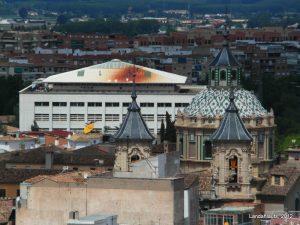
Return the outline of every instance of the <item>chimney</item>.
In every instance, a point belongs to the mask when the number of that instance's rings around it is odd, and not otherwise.
[[[45,169],[52,169],[53,165],[54,156],[54,152],[50,151],[47,151],[45,154]]]

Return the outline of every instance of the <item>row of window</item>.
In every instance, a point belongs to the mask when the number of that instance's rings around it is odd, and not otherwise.
[[[87,117],[87,121],[92,122],[102,121],[102,114],[88,114]],[[67,121],[67,114],[52,114],[52,120],[56,122],[63,121]],[[120,117],[119,116],[121,115],[117,114],[105,114],[105,121],[119,121]],[[49,121],[49,114],[35,114],[35,118],[34,116],[35,121]],[[85,121],[84,118],[84,114],[70,114],[70,121]],[[142,114],[144,120],[146,121],[153,122],[156,115],[152,114]],[[158,122],[165,119],[165,114],[158,114],[157,117]],[[125,118],[126,114],[123,114],[122,117]]]
[[[67,102],[52,102],[52,106],[55,107],[65,107],[67,106]],[[85,106],[85,102],[70,102],[70,106],[73,107],[83,107]],[[106,102],[105,105],[107,107],[119,107],[121,103],[117,102]],[[88,107],[102,107],[102,102],[88,102]],[[49,106],[49,102],[35,102],[35,106],[40,107],[47,107]],[[172,107],[172,103],[157,103],[157,107]],[[144,103],[140,103],[140,106],[143,107],[154,107],[154,103],[147,103],[142,102]],[[190,104],[188,103],[175,103],[175,107],[186,107]],[[128,107],[130,104],[130,102],[125,102],[121,104],[124,107]]]

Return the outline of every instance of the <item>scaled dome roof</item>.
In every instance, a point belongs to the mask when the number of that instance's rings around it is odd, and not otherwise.
[[[189,106],[184,109],[184,113],[188,114],[190,116],[201,116],[213,118],[219,113],[220,116],[224,116],[225,111],[229,104],[229,99],[230,89],[208,89],[200,92],[193,98]],[[235,103],[239,111],[239,115],[242,117],[250,117],[254,115],[257,117],[263,117],[267,112],[263,107],[260,102],[253,93],[244,89],[235,89],[234,92],[235,99]]]

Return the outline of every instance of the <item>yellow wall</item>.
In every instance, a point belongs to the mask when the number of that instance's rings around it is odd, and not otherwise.
[[[6,191],[6,196],[4,197],[9,197],[13,198],[17,197],[17,190],[21,189],[20,188],[20,185],[18,184],[0,184],[0,189],[5,189]]]

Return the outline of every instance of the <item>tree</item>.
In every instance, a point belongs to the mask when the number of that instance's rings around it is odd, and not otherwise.
[[[27,18],[28,14],[28,10],[25,8],[23,7],[19,9],[19,13],[18,11],[20,17],[24,19]]]
[[[165,140],[169,141],[170,142],[176,142],[176,134],[175,121],[173,121],[172,123],[170,114],[166,111],[166,125]]]
[[[165,139],[165,128],[164,121],[162,118],[161,122],[160,133],[160,142],[162,143]]]
[[[33,125],[31,125],[31,131],[39,131],[39,127],[35,120],[33,121]]]

